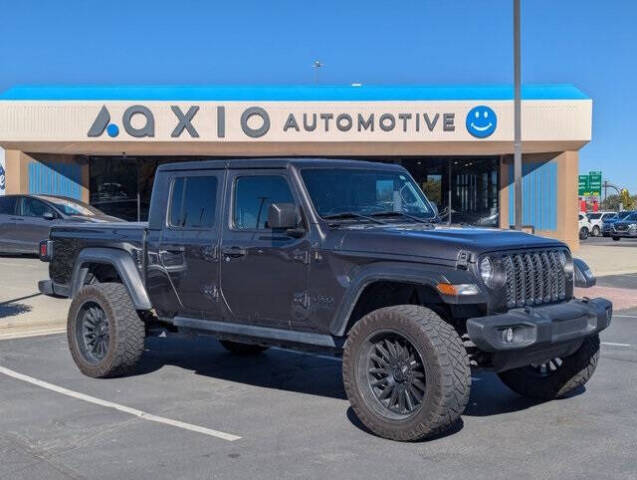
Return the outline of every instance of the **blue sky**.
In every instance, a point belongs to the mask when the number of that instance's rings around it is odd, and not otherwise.
[[[512,0],[426,0],[393,2],[369,0],[269,1],[110,1],[65,0],[61,2],[16,0],[0,0],[2,19],[0,47],[0,91],[17,84],[297,84],[314,82],[312,60],[319,59],[326,65],[320,72],[320,83],[411,84],[499,84],[512,82]],[[605,178],[637,192],[635,148],[637,37],[633,19],[637,18],[637,2],[630,0],[522,0],[523,83],[572,83],[594,99],[593,141],[580,152],[580,171],[603,169]]]

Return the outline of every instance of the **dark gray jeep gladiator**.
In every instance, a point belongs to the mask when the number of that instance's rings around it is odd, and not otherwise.
[[[493,369],[507,386],[522,395],[544,399],[560,398],[585,384],[594,372],[599,356],[599,332],[609,326],[613,306],[606,299],[573,298],[574,284],[590,285],[595,281],[587,266],[574,261],[565,243],[516,231],[440,225],[436,209],[402,166],[351,160],[315,159],[242,159],[164,164],[156,172],[148,223],[119,223],[54,227],[40,246],[40,258],[50,262],[50,279],[40,282],[41,292],[73,298],[68,317],[68,340],[73,359],[84,374],[99,378],[129,373],[141,357],[146,334],[159,330],[214,335],[230,353],[256,355],[272,345],[342,355],[344,389],[358,418],[375,434],[395,440],[416,440],[439,434],[459,420],[469,398],[472,367]]]

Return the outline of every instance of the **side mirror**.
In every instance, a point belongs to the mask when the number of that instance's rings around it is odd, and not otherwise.
[[[53,220],[56,218],[55,214],[49,211],[48,211],[43,214],[43,218],[46,220]]]
[[[574,282],[576,287],[585,288],[593,287],[596,283],[596,278],[592,272],[589,267],[583,260],[576,258],[573,259],[574,273]]]
[[[302,230],[297,228],[300,222],[300,215],[296,206],[291,203],[274,203],[269,206],[267,224],[268,228],[275,230],[288,230],[286,233],[291,234],[298,230]]]

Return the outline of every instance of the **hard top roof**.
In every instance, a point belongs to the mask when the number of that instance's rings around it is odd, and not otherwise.
[[[396,164],[362,160],[346,159],[318,158],[283,158],[254,158],[232,159],[217,159],[170,163],[164,164],[159,167],[157,171],[176,171],[210,169],[253,169],[286,168],[289,166],[302,167],[323,167],[346,168],[355,168],[381,170],[402,170],[405,168]]]

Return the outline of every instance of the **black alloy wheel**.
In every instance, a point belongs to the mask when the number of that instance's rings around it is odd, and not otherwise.
[[[76,326],[77,343],[86,359],[91,363],[98,363],[104,359],[108,351],[110,338],[109,331],[109,321],[107,316],[103,309],[95,302],[87,302],[82,307]]]
[[[365,349],[367,353],[367,378],[370,389],[378,402],[387,412],[388,416],[404,418],[410,416],[420,408],[426,391],[426,380],[423,362],[420,356],[412,344],[404,337],[394,332],[381,332],[372,337]]]

